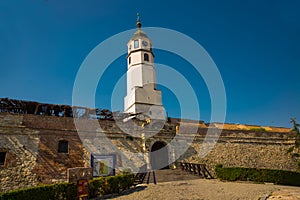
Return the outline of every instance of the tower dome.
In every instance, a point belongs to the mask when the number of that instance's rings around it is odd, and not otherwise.
[[[152,42],[151,40],[141,28],[142,26],[139,15],[138,16],[136,26],[137,30],[136,31],[130,39],[127,44],[128,48],[128,57],[130,56],[131,52],[136,52],[134,51],[141,50],[148,51],[148,53],[151,53],[154,58],[154,55],[152,51]]]

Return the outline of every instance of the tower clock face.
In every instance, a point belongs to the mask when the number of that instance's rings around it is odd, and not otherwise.
[[[146,41],[142,41],[143,46],[148,46],[148,42]]]

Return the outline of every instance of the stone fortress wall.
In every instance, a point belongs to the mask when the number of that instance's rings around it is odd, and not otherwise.
[[[6,152],[6,156],[4,164],[0,166],[0,182],[1,180],[0,192],[6,191],[18,188],[33,186],[43,183],[52,183],[66,181],[67,177],[67,169],[75,167],[90,167],[90,151],[101,154],[106,149],[112,148],[103,140],[99,139],[98,147],[88,150],[84,148],[74,125],[73,118],[69,117],[44,116],[29,114],[22,114],[0,113],[0,152]],[[267,127],[265,132],[258,132],[254,130],[252,126],[227,124],[215,146],[205,157],[201,158],[199,154],[201,148],[208,129],[207,124],[190,121],[186,121],[180,125],[189,127],[196,126],[199,128],[195,138],[185,154],[180,156],[181,160],[197,163],[203,163],[207,164],[209,170],[213,173],[213,168],[217,163],[221,163],[225,166],[248,167],[294,170],[298,169],[295,162],[286,151],[294,145],[295,140],[287,128],[281,128]],[[77,119],[83,124],[82,129],[92,137],[100,130],[90,121],[98,121],[101,127],[101,131],[118,149],[116,153],[118,169],[122,170],[128,167],[133,158],[127,156],[126,152],[130,152],[139,153],[143,151],[141,138],[133,136],[123,133],[113,120],[108,120],[84,119]],[[158,141],[167,144],[176,137],[176,127],[179,122],[177,119],[171,119],[159,133],[146,140],[146,150],[150,151],[152,146]],[[68,141],[68,153],[58,153],[58,141]],[[186,128],[187,131],[178,136],[176,140],[184,142],[185,138],[189,137],[193,137]],[[168,150],[168,157],[174,156],[172,154],[180,152],[180,145]],[[219,124],[216,123],[211,130],[219,130]],[[137,160],[133,161],[137,163],[141,161]],[[212,134],[211,139],[215,138]]]
[[[86,154],[79,138],[76,132],[68,130],[68,124],[72,124],[68,120],[56,117],[43,117],[35,115],[25,114],[27,115],[15,114],[0,113],[0,152],[6,152],[6,156],[4,164],[0,166],[0,179],[1,183],[0,187],[0,191],[5,191],[20,188],[34,186],[43,183],[47,184],[48,183],[61,182],[66,180],[67,169],[73,167],[83,167],[85,163],[84,158]],[[69,141],[69,152],[66,154],[62,153],[58,153],[58,141],[63,140]]]

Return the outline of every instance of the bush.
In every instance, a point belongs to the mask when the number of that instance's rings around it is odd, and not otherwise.
[[[300,147],[300,139],[298,138],[296,138],[295,143],[295,147],[298,148]],[[299,136],[298,135],[298,137],[299,137]]]
[[[293,152],[294,148],[295,147],[291,147],[286,151],[289,153]]]
[[[74,200],[77,196],[77,187],[75,183],[63,183],[61,184],[41,185],[41,186],[23,189],[11,191],[6,193],[0,194],[0,200],[39,200],[43,199],[68,200]]]
[[[266,129],[261,127],[259,128],[250,128],[250,131],[261,132],[266,132]]]
[[[116,193],[120,193],[120,192],[129,188],[133,185],[134,181],[134,175],[132,174],[125,174],[121,175],[108,177],[102,177],[96,178],[90,181],[89,182],[89,196],[91,197],[95,197],[107,194]]]
[[[217,163],[215,167],[218,168],[222,168],[223,166],[223,164],[218,163],[218,165]]]
[[[294,153],[291,155],[293,159],[298,158],[300,157],[300,155],[298,153]]]
[[[105,181],[105,178],[104,177],[100,177],[89,181],[88,186],[89,192],[89,196],[91,197],[95,197],[99,196],[104,193],[103,190],[104,185]]]
[[[77,187],[76,183],[63,183],[59,184],[43,185],[41,186],[16,190],[5,193],[0,194],[0,200],[60,200],[73,200],[77,198]],[[118,193],[124,190],[129,188],[133,185],[134,179],[134,174],[125,174],[121,175],[108,177],[101,177],[90,180],[88,184],[89,190],[89,197],[95,197],[107,194],[114,193]]]
[[[218,178],[222,180],[234,181],[238,180],[245,181],[266,182],[272,182],[276,184],[299,186],[300,186],[300,173],[298,172],[289,171],[281,170],[263,169],[249,168],[227,168],[217,167],[216,165],[215,171]]]

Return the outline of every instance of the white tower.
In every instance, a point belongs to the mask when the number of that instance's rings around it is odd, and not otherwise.
[[[154,55],[152,49],[152,41],[147,36],[141,29],[141,24],[139,16],[136,24],[137,30],[127,44],[128,48],[127,63],[128,67],[127,72],[127,95],[124,99],[124,109],[126,113],[141,113],[147,115],[152,119],[165,120],[165,115],[164,108],[162,104],[162,98],[161,91],[156,89],[156,75],[154,65]]]

